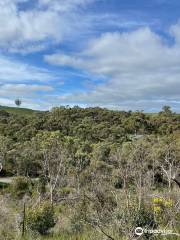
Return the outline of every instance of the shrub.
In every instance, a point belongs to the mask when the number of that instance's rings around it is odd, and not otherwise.
[[[64,187],[60,189],[59,190],[58,192],[61,197],[66,197],[70,194],[73,189],[72,189],[68,187]]]
[[[147,209],[144,205],[140,210],[137,210],[136,214],[135,212],[135,217],[133,221],[134,222],[134,226],[137,227],[142,227],[143,229],[145,228],[149,230],[151,230],[156,229],[158,225],[157,222],[156,222],[152,211],[149,210],[151,209]],[[145,233],[144,235],[144,239],[154,239],[152,235],[153,234]]]
[[[31,180],[29,178],[21,176],[17,177],[15,177],[10,188],[11,192],[14,196],[19,198],[24,196],[26,194],[31,194],[32,187]]]
[[[114,187],[117,189],[122,189],[123,187],[123,179],[119,177],[115,179],[114,183]]]
[[[140,227],[147,227],[153,229],[157,227],[157,224],[154,218],[153,212],[152,212],[144,207],[141,208],[141,209],[136,212],[134,221],[134,225]]]
[[[47,234],[50,229],[55,226],[56,222],[55,219],[54,212],[53,208],[51,204],[47,202],[43,202],[45,203],[42,203],[38,206],[35,208],[31,208],[27,210],[27,215],[26,219],[27,227],[31,230],[39,233],[43,235]]]
[[[17,216],[9,207],[6,203],[5,203],[1,205],[0,212],[0,239],[3,240],[12,240],[17,239],[18,231],[18,221]]]

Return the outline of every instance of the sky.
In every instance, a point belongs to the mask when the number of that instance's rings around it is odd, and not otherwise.
[[[14,106],[14,100],[19,97],[22,101],[22,107],[40,110],[48,110],[54,107],[64,105],[86,107],[93,107],[98,106],[111,109],[153,112],[160,111],[165,104],[172,107],[173,111],[180,112],[180,0],[0,0],[0,105]]]

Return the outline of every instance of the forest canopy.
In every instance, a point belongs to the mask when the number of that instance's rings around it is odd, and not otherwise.
[[[85,236],[81,239],[103,239],[102,237],[109,239],[132,239],[135,227],[148,227],[153,230],[167,225],[172,230],[177,232],[179,217],[178,203],[179,195],[178,191],[180,154],[180,114],[172,112],[171,107],[165,106],[160,113],[149,114],[139,111],[116,111],[98,108],[65,107],[61,106],[45,112],[37,111],[28,111],[20,108],[8,109],[0,109],[0,160],[2,167],[0,177],[14,177],[11,185],[1,189],[0,195],[5,202],[4,209],[11,215],[14,208],[12,204],[16,204],[15,218],[22,210],[22,205],[25,201],[28,205],[26,213],[26,221],[18,227],[13,225],[14,219],[10,218],[7,221],[2,209],[0,213],[6,223],[6,228],[13,226],[14,236],[18,236],[22,231],[30,236],[35,233],[42,235],[57,236]],[[9,239],[15,239],[10,236],[0,228],[1,234],[8,235]],[[89,237],[89,232],[93,234],[94,238]]]

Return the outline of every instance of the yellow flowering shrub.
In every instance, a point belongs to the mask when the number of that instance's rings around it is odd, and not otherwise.
[[[173,207],[173,200],[171,199],[166,200],[164,202],[164,206],[169,208],[172,207]]]
[[[155,214],[158,214],[162,212],[165,208],[169,208],[173,207],[173,200],[171,199],[164,199],[159,197],[155,197],[152,199],[153,205],[153,209]]]
[[[154,209],[154,213],[159,214],[161,211],[162,210],[160,206],[154,206],[153,209]]]

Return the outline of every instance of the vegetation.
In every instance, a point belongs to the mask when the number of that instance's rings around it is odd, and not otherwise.
[[[44,202],[40,204],[35,208],[28,209],[27,218],[27,227],[31,230],[39,233],[43,235],[47,234],[48,230],[53,227],[54,227],[55,223],[53,207],[48,202],[46,203]]]
[[[135,112],[115,111],[98,108],[89,108],[83,109],[77,106],[72,108],[68,106],[56,108],[46,112],[6,108],[0,108],[0,161],[3,167],[0,173],[1,177],[12,177],[12,183],[7,187],[0,187],[0,199],[1,203],[0,216],[0,234],[2,240],[11,239],[17,239],[82,240],[109,239],[113,240],[128,239],[136,239],[139,237],[134,233],[137,226],[147,230],[140,239],[178,239],[180,215],[179,195],[180,143],[180,115],[172,112],[169,106],[165,106],[159,114],[146,114],[142,112]],[[151,230],[170,230],[175,234],[151,234]]]
[[[30,115],[37,112],[39,111],[30,110],[32,109],[22,108],[23,107],[19,108],[11,107],[4,106],[0,106],[0,108],[1,112],[5,111],[12,114],[25,115]]]

